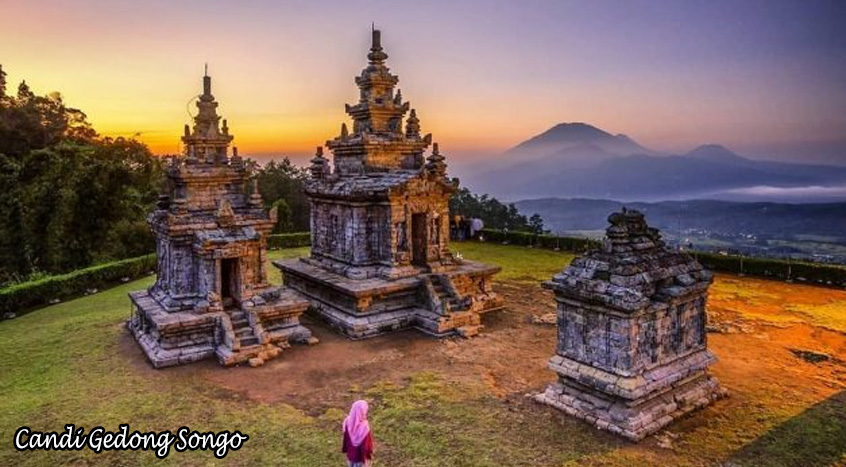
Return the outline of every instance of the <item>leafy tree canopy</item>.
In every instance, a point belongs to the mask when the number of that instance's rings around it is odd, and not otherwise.
[[[526,231],[540,233],[544,231],[542,218],[536,214],[529,218],[519,213],[516,207],[512,204],[505,204],[487,194],[479,195],[474,194],[467,188],[461,188],[450,198],[450,215],[455,216],[463,216],[469,218],[478,218],[482,220],[486,228],[497,229],[508,229],[512,231]]]
[[[36,96],[25,82],[20,83],[15,97],[5,93],[5,74],[0,69],[0,189],[4,194],[0,203],[0,267],[0,283],[22,279],[34,273],[58,273],[87,266],[93,263],[143,254],[153,250],[153,242],[145,218],[155,200],[163,173],[161,163],[142,143],[132,140],[102,137],[92,128],[83,112],[65,105],[60,93]]]

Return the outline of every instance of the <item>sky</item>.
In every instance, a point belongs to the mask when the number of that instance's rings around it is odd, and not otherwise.
[[[244,1],[0,0],[0,59],[12,89],[24,78],[37,93],[61,92],[69,104],[85,111],[96,129],[106,136],[138,136],[157,153],[177,153],[183,124],[189,122],[190,100],[200,92],[204,63],[208,63],[216,97],[241,153],[248,156],[289,155],[301,160],[337,133],[346,116],[343,104],[358,101],[353,78],[365,65],[372,21],[380,29],[392,72],[399,75],[403,95],[417,109],[424,131],[433,133],[444,154],[470,162],[494,156],[560,122],[587,122],[613,133],[624,133],[649,148],[670,153],[684,153],[703,143],[718,143],[752,157],[846,163],[846,2],[817,0],[492,1],[467,0],[395,1]]]

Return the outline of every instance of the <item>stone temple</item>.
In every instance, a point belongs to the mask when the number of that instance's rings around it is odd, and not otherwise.
[[[197,103],[198,111],[192,129],[186,124],[184,137],[185,155],[174,158],[167,170],[168,189],[148,218],[157,246],[157,281],[147,290],[130,293],[133,313],[127,325],[155,368],[186,363],[213,356],[226,366],[248,361],[252,366],[276,355],[292,341],[315,342],[309,330],[299,324],[299,317],[308,307],[308,303],[290,290],[271,286],[267,279],[266,239],[275,221],[275,213],[268,213],[263,207],[253,178],[251,194],[247,189],[249,174],[235,147],[229,156],[229,145],[233,138],[224,119],[221,123],[216,110],[218,105],[211,93],[211,78],[205,75],[202,94]]]
[[[610,215],[606,241],[601,249],[579,258],[544,286],[554,291],[557,303],[558,338],[556,355],[549,362],[549,367],[558,373],[560,380],[535,398],[594,425],[636,441],[660,429],[686,413],[704,406],[727,394],[706,370],[716,359],[707,347],[705,306],[712,275],[689,255],[671,250],[664,245],[657,230],[648,227],[641,212],[624,210]]]
[[[455,258],[449,251],[449,198],[458,186],[458,180],[446,177],[446,165],[436,142],[430,155],[424,158],[424,152],[431,144],[431,135],[422,136],[416,112],[395,88],[399,80],[385,65],[387,55],[381,46],[380,31],[374,29],[368,64],[355,80],[360,90],[359,103],[345,106],[353,121],[352,132],[343,123],[339,136],[326,143],[334,157],[334,171],[319,147],[311,167],[311,179],[306,183],[305,192],[310,202],[312,246],[310,257],[273,263],[283,271],[285,284],[301,293],[311,301],[313,311],[339,331],[355,339],[407,328],[415,328],[435,336],[476,334],[480,326],[480,314],[501,308],[503,302],[491,288],[491,278],[501,268]]]

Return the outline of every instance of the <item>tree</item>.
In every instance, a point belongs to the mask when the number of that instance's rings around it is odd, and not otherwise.
[[[533,227],[525,216],[521,214],[513,204],[504,204],[488,194],[476,195],[466,188],[461,188],[450,198],[450,212],[452,216],[458,215],[470,218],[480,218],[487,228],[498,229],[506,228],[513,231],[535,231],[537,224]],[[542,229],[542,219],[540,223]]]
[[[273,209],[275,209],[277,214],[277,220],[275,225],[274,225],[272,233],[276,234],[281,233],[286,233],[294,231],[293,226],[292,211],[288,203],[285,199],[278,199],[273,205]]]
[[[289,214],[288,225],[282,228],[278,222],[276,227],[286,229],[276,233],[286,232],[307,231],[310,227],[310,220],[309,205],[303,191],[303,185],[309,176],[307,170],[293,165],[287,157],[280,161],[273,160],[264,166],[255,164],[256,175],[258,182],[258,188],[265,206],[269,208],[273,206],[280,200],[284,200]],[[280,206],[280,220],[282,214]]]
[[[5,72],[2,68],[2,64],[0,64],[0,104],[2,104],[2,100],[5,98],[6,88],[6,78],[7,74]]]
[[[542,217],[539,214],[535,213],[529,218],[529,226],[532,232],[539,235],[545,233],[544,224]]]
[[[91,128],[83,112],[66,106],[58,92],[39,97],[22,81],[16,96],[4,95],[0,101],[0,189],[3,193],[0,205],[0,270],[0,283],[21,279],[34,272],[58,273],[89,265],[94,262],[133,256],[152,251],[154,244],[145,219],[155,200],[163,172],[161,162],[141,143],[133,140],[102,138]]]

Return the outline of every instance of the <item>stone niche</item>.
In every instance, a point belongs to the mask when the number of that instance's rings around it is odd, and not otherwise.
[[[363,338],[412,327],[437,336],[454,334],[471,335],[479,331],[482,313],[501,308],[502,300],[491,288],[492,276],[499,271],[498,267],[454,258],[449,249],[449,199],[458,187],[458,180],[447,177],[445,159],[435,142],[430,156],[424,158],[424,152],[432,143],[431,135],[421,135],[420,122],[415,111],[395,87],[398,81],[385,64],[387,57],[382,48],[380,31],[374,30],[368,65],[355,80],[360,89],[360,102],[345,107],[353,122],[352,132],[343,123],[339,136],[326,143],[334,155],[334,172],[320,146],[312,162],[311,177],[305,184],[305,193],[310,202],[312,244],[311,257],[273,263],[282,270],[285,284],[309,298],[315,313],[336,329],[352,338]]]
[[[157,280],[150,289],[130,293],[133,311],[127,326],[155,367],[166,367],[215,356],[224,366],[246,362],[256,366],[277,355],[292,342],[316,343],[309,330],[299,324],[299,317],[308,307],[309,303],[291,290],[271,286],[267,280],[267,237],[275,221],[275,214],[264,209],[253,178],[251,194],[247,194],[249,173],[234,147],[230,156],[228,147],[232,139],[225,119],[222,125],[216,111],[217,103],[211,93],[211,78],[205,75],[203,93],[197,102],[198,110],[193,129],[186,125],[183,139],[186,149],[185,155],[173,158],[167,170],[168,188],[148,218],[157,246]]]
[[[688,254],[671,250],[661,241],[659,232],[646,224],[643,214],[626,209],[609,217],[610,226],[602,249],[574,259],[571,265],[543,286],[554,291],[557,307],[558,336],[556,354],[549,362],[549,367],[559,374],[559,381],[535,398],[598,427],[637,441],[660,429],[686,413],[705,406],[727,394],[706,369],[717,360],[707,347],[705,306],[712,275]]]

